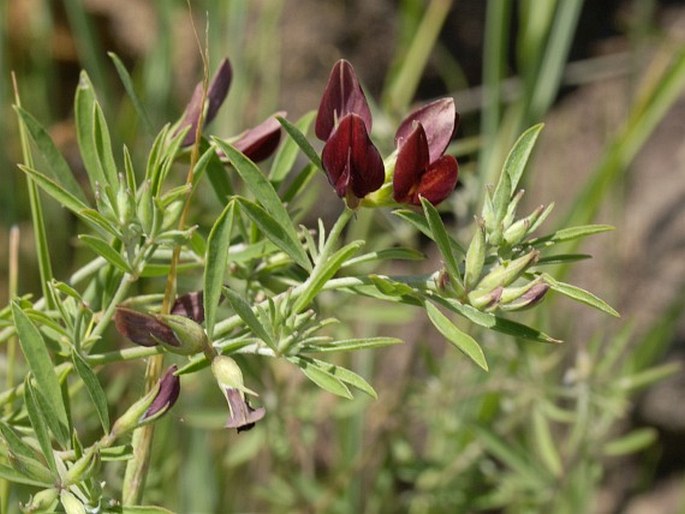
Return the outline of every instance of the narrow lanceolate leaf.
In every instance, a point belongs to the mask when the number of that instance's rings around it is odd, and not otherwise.
[[[55,417],[66,429],[69,425],[59,382],[45,342],[40,332],[15,300],[12,305],[13,318],[22,351],[36,383],[38,391],[45,400],[50,412],[46,413]]]
[[[307,281],[305,290],[295,303],[293,309],[295,313],[300,312],[308,306],[323,287],[337,272],[345,261],[357,252],[365,243],[361,240],[350,243],[337,251],[325,262],[317,265]]]
[[[105,235],[113,236],[117,238],[121,238],[121,233],[117,227],[107,218],[98,211],[94,209],[85,209],[78,211],[77,215],[88,224]]]
[[[431,231],[433,240],[435,241],[442,256],[447,271],[451,279],[451,283],[458,295],[463,294],[463,286],[457,260],[453,252],[448,233],[436,208],[425,198],[420,198],[426,218]]]
[[[428,237],[432,238],[432,232],[425,217],[409,209],[398,209],[393,211],[394,214],[408,222],[418,230]],[[466,255],[466,251],[451,237],[449,237],[449,244],[454,254]]]
[[[285,179],[292,169],[296,159],[299,148],[295,140],[291,136],[283,143],[274,158],[269,175],[270,180],[275,184],[279,184]],[[311,111],[299,119],[294,125],[301,133],[306,134],[316,114],[315,111]]]
[[[319,169],[322,170],[322,163],[317,151],[312,146],[305,135],[294,125],[284,118],[280,117],[276,118],[288,134],[295,142],[312,163]]]
[[[534,239],[530,243],[531,245],[536,246],[547,245],[569,241],[596,234],[614,230],[614,227],[610,225],[594,224],[571,227],[559,230],[550,235]]]
[[[364,378],[348,369],[338,366],[316,359],[311,359],[314,363],[326,372],[342,381],[346,384],[354,387],[375,399],[377,399],[377,393],[373,388]]]
[[[211,341],[223,284],[228,258],[230,240],[235,212],[235,202],[231,201],[226,206],[211,229],[207,244],[207,251],[205,259],[205,267],[203,280],[204,284],[204,305],[206,329],[208,337]]]
[[[121,81],[135,109],[138,116],[141,120],[146,130],[149,134],[153,134],[153,128],[142,102],[136,92],[131,77],[123,63],[117,55],[112,52],[108,52],[109,57],[111,58],[114,64]]]
[[[175,514],[169,510],[162,507],[156,506],[140,506],[129,505],[121,507],[121,514]]]
[[[130,266],[124,259],[121,254],[114,249],[111,245],[97,236],[82,234],[77,237],[92,250],[120,270],[128,273],[132,273],[132,270]]]
[[[561,458],[553,437],[548,420],[540,409],[536,407],[533,411],[533,427],[535,444],[541,459],[551,473],[557,477],[561,476],[563,471]]]
[[[374,337],[370,338],[350,339],[328,342],[323,344],[308,346],[303,352],[314,353],[338,352],[347,351],[355,351],[365,349],[373,349],[404,343],[401,339],[390,337]]]
[[[607,443],[604,447],[602,453],[607,456],[612,457],[616,457],[633,454],[642,450],[652,445],[658,438],[658,432],[652,427],[647,427],[634,430],[625,435]]]
[[[288,255],[299,265],[306,270],[311,271],[312,267],[308,257],[302,246],[289,218],[287,222],[283,223],[273,217],[264,209],[255,203],[243,198],[238,198],[242,209],[253,221],[266,236],[270,240],[283,251]]]
[[[349,259],[343,263],[342,267],[346,267],[360,264],[370,262],[392,260],[401,260],[416,261],[423,260],[426,256],[421,252],[415,249],[398,247],[396,248],[389,248],[368,253],[355,257]]]
[[[461,315],[480,326],[516,337],[546,343],[561,343],[562,341],[554,338],[538,330],[523,324],[489,313],[480,311],[471,306],[452,299],[444,299],[432,294],[431,299],[451,310]]]
[[[48,133],[33,116],[21,108],[14,106],[17,112],[21,118],[31,137],[42,156],[51,173],[53,179],[68,192],[85,204],[87,201],[84,194],[65,159],[56,147]]]
[[[94,123],[94,135],[95,145],[100,166],[110,186],[115,189],[118,182],[118,176],[117,167],[114,159],[110,136],[105,117],[99,104],[96,102],[94,105],[94,111],[93,115]]]
[[[109,433],[110,427],[110,423],[108,411],[108,407],[106,395],[93,370],[78,352],[72,351],[72,358],[76,371],[83,382],[90,397],[93,403],[105,433]]]
[[[19,168],[33,179],[39,187],[45,191],[50,196],[63,206],[75,213],[88,209],[88,206],[61,186],[57,182],[38,171],[29,167],[19,164]]]
[[[31,385],[30,378],[27,378],[24,383],[24,402],[31,425],[33,429],[46,462],[53,474],[57,475],[57,469],[47,422],[36,399],[37,393]]]
[[[37,487],[45,488],[51,486],[51,482],[37,480],[28,477],[15,470],[10,467],[0,464],[0,478],[8,481],[14,483],[22,484]]]
[[[547,274],[543,274],[543,281],[549,285],[551,289],[568,297],[576,301],[583,303],[616,317],[620,317],[620,314],[607,303],[603,300],[591,293],[583,289],[557,280]]]
[[[96,183],[102,186],[108,182],[101,167],[95,140],[94,136],[95,132],[94,107],[96,103],[96,99],[92,84],[86,72],[82,70],[76,93],[74,106],[77,137],[80,153],[90,181],[91,188],[95,191],[97,190]]]
[[[493,199],[495,220],[498,225],[502,220],[506,212],[510,200],[517,187],[529,158],[538,136],[543,127],[543,124],[538,124],[531,127],[524,132],[515,143],[508,155],[503,167],[501,176],[493,195]]]
[[[25,443],[9,425],[3,421],[0,421],[0,433],[5,442],[7,449],[16,455],[20,455],[29,458],[35,458],[37,455],[36,451]]]
[[[488,366],[483,352],[479,344],[470,336],[462,331],[458,328],[430,302],[426,302],[425,306],[427,314],[431,322],[446,339],[469,357],[479,366],[484,370],[488,372]]]
[[[321,388],[331,393],[348,399],[352,399],[352,395],[346,385],[338,378],[316,365],[312,359],[299,357],[295,357],[290,360],[296,364],[302,371],[304,375]]]
[[[264,325],[260,321],[248,303],[237,293],[228,287],[224,287],[223,291],[234,311],[243,321],[252,332],[256,336],[261,339],[271,348],[277,348],[272,336]]]

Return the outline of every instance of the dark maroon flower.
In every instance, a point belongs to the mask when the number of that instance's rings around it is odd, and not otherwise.
[[[203,299],[203,291],[194,291],[177,297],[170,311],[171,314],[183,316],[192,320],[198,323],[202,323],[205,319]]]
[[[177,365],[172,365],[166,372],[160,381],[158,391],[152,402],[139,421],[141,423],[157,418],[167,412],[176,402],[180,393],[180,380],[176,373],[177,369]]]
[[[420,205],[420,196],[424,197],[434,204],[440,203],[454,190],[458,176],[458,163],[453,156],[443,155],[456,129],[458,119],[452,98],[445,98],[433,102],[411,113],[401,124],[397,131],[395,138],[396,144],[399,149],[393,177],[393,197],[398,202]]]
[[[244,397],[244,395],[240,390],[233,388],[225,388],[224,392],[229,408],[229,416],[225,426],[227,428],[234,428],[239,432],[248,430],[254,427],[255,423],[260,420],[265,416],[265,409],[261,407],[254,409]]]
[[[369,138],[364,121],[361,117],[355,114],[347,114],[340,122],[324,146],[322,154],[322,163],[330,181],[339,197],[360,199],[381,187],[384,181],[384,164],[378,151]]]
[[[347,114],[355,114],[363,120],[367,133],[371,131],[372,125],[371,112],[364,94],[351,64],[345,60],[339,60],[334,66],[332,70],[322,96],[315,124],[315,134],[322,141],[328,140],[335,128]]]
[[[279,144],[281,137],[281,126],[276,117],[285,117],[286,113],[281,111],[274,114],[258,125],[242,133],[237,140],[233,141],[232,145],[255,163],[265,160],[273,154]],[[219,153],[222,160],[226,157],[220,152]]]
[[[119,333],[126,337],[136,344],[149,347],[158,345],[161,340],[172,346],[180,346],[180,343],[169,326],[161,321],[154,315],[119,306],[116,310],[114,318],[115,326]]]
[[[204,119],[205,125],[211,122],[215,117],[220,107],[227,96],[232,78],[232,69],[229,61],[226,57],[222,61],[217,71],[208,86],[206,102],[206,113]],[[198,83],[188,104],[183,114],[175,134],[177,134],[187,127],[190,127],[183,141],[182,146],[188,146],[194,143],[198,124],[202,110],[203,91],[203,87],[202,83]]]

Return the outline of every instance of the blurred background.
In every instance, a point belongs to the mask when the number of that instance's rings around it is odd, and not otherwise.
[[[618,229],[572,249],[595,257],[575,267],[571,280],[603,297],[621,312],[622,320],[612,320],[564,300],[549,299],[545,314],[530,319],[567,342],[563,347],[550,349],[512,341],[485,341],[494,361],[488,378],[468,369],[425,330],[424,320],[413,320],[411,311],[361,312],[348,305],[336,306],[356,321],[347,330],[358,335],[399,334],[412,344],[357,358],[352,364],[379,390],[379,400],[340,401],[309,386],[275,364],[266,373],[253,363],[253,377],[266,389],[267,423],[240,437],[221,430],[219,401],[203,399],[206,384],[190,384],[182,419],[161,425],[157,442],[159,467],[151,474],[148,501],[177,505],[178,512],[582,512],[644,514],[685,512],[685,362],[685,100],[685,1],[661,0],[203,0],[188,5],[181,0],[0,0],[0,241],[7,241],[10,226],[21,227],[20,293],[39,292],[25,181],[15,165],[21,158],[10,72],[14,71],[23,106],[44,124],[78,176],[82,174],[73,121],[73,97],[81,68],[88,71],[107,116],[115,145],[126,144],[140,163],[160,126],[178,118],[203,71],[192,23],[202,36],[206,25],[212,70],[223,56],[230,57],[235,73],[229,96],[211,130],[220,136],[235,134],[283,108],[292,121],[316,107],[332,64],[342,56],[352,62],[377,112],[376,137],[389,142],[397,120],[416,102],[453,95],[462,119],[453,150],[459,157],[462,186],[445,210],[457,233],[469,223],[486,184],[493,183],[506,151],[521,131],[539,120],[546,123],[525,183],[527,208],[554,201],[557,206],[547,225],[609,223]],[[44,202],[54,274],[65,279],[80,259],[75,220],[51,200]],[[107,52],[117,53],[131,74],[149,120],[139,120]],[[131,371],[108,369],[113,404]],[[0,244],[0,299],[6,304],[7,244]],[[564,265],[555,270],[558,276],[569,275]]]

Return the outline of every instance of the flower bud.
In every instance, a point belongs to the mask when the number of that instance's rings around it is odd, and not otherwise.
[[[66,514],[86,514],[86,509],[82,502],[72,493],[66,489],[62,489],[60,492],[60,501],[64,510]]]
[[[202,323],[205,320],[203,291],[192,292],[187,293],[177,297],[169,313],[172,314],[186,317],[198,323]]]
[[[507,311],[515,311],[527,309],[533,306],[541,301],[549,289],[549,285],[545,283],[534,283],[526,292],[516,299],[507,303],[503,302],[499,305],[501,309]]]
[[[203,328],[196,322],[186,317],[172,314],[167,315],[159,315],[158,319],[172,330],[175,337],[168,340],[160,340],[160,343],[169,351],[181,355],[193,355],[202,351],[209,343],[207,336]]]
[[[505,230],[513,223],[516,215],[516,211],[517,207],[525,192],[523,189],[519,189],[514,195],[510,201],[503,219],[502,222],[502,229]]]
[[[478,284],[476,290],[482,292],[489,291],[499,286],[503,287],[508,285],[521,275],[528,267],[536,262],[539,257],[539,251],[533,250],[527,254],[512,261],[505,261],[494,267]]]
[[[512,224],[504,231],[503,236],[505,242],[512,246],[518,244],[528,233],[530,229],[535,223],[544,210],[544,206],[541,205],[533,211],[530,215],[517,221]]]
[[[257,394],[245,387],[242,372],[240,368],[232,358],[225,356],[219,355],[212,362],[212,371],[216,379],[219,386],[227,401],[229,409],[229,416],[225,426],[228,428],[236,428],[238,432],[251,429],[255,423],[263,418],[265,414],[265,409],[261,407],[257,409],[252,408],[245,398],[245,393],[255,395]]]
[[[59,494],[58,490],[54,488],[45,489],[33,495],[27,504],[21,506],[21,511],[27,514],[42,512],[49,512],[54,511]]]
[[[118,306],[114,318],[115,326],[119,333],[126,337],[136,344],[149,347],[158,345],[162,341],[166,342],[166,346],[176,347],[180,347],[181,343],[176,337],[172,329],[166,324],[160,321],[157,316],[137,311],[124,307]]]
[[[470,304],[477,309],[482,310],[490,310],[495,308],[498,304],[502,295],[503,287],[499,286],[490,291],[478,290],[474,291],[468,294],[468,299]]]
[[[171,409],[177,400],[180,393],[180,379],[175,374],[178,366],[172,365],[167,371],[154,388],[151,389],[146,395],[131,406],[114,424],[112,431],[112,435],[119,436],[138,427],[151,422],[157,419]]]
[[[480,277],[484,265],[486,248],[485,233],[485,228],[482,220],[477,219],[477,224],[476,231],[468,248],[465,260],[465,269],[464,280],[466,289],[469,290],[476,284]]]
[[[91,446],[90,450],[80,457],[68,470],[64,478],[63,483],[67,485],[78,483],[92,476],[100,461],[100,457],[99,452],[94,450]]]
[[[244,132],[237,140],[233,142],[233,146],[254,162],[259,162],[266,159],[274,153],[281,139],[281,126],[275,116],[285,117],[286,113],[282,111],[271,116],[266,120],[258,125]]]

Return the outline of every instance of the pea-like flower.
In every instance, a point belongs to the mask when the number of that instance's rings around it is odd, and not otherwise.
[[[232,358],[223,355],[219,355],[212,361],[211,368],[218,385],[225,397],[229,408],[229,416],[226,423],[226,428],[234,428],[239,432],[251,429],[257,421],[261,420],[265,414],[265,409],[262,407],[254,409],[245,398],[246,393],[256,395],[253,391],[247,388],[244,384],[242,372],[239,366]]]
[[[424,197],[432,203],[437,204],[446,199],[456,186],[458,175],[458,164],[454,156],[443,155],[457,127],[458,119],[453,99],[443,98],[430,103],[411,113],[401,124],[396,133],[395,140],[398,150],[393,179],[393,196],[396,202],[420,205],[420,196]]]
[[[262,161],[272,155],[280,142],[281,134],[281,127],[274,116],[285,116],[286,112],[278,112],[257,126],[247,130],[237,137],[232,144],[254,162]],[[204,120],[204,125],[209,124],[215,117],[228,94],[232,78],[232,69],[229,61],[226,57],[221,63],[217,71],[208,85],[206,99],[206,110]],[[188,127],[190,127],[182,143],[184,147],[194,144],[198,125],[203,106],[203,86],[201,82],[196,85],[192,96],[184,111],[176,129],[175,134]]]
[[[330,182],[339,196],[346,199],[349,207],[356,207],[360,199],[382,187],[384,180],[384,167],[382,158],[369,136],[372,124],[371,112],[352,65],[348,61],[340,60],[334,66],[323,94],[317,115],[315,130],[317,137],[325,142],[322,154],[322,164]]]

